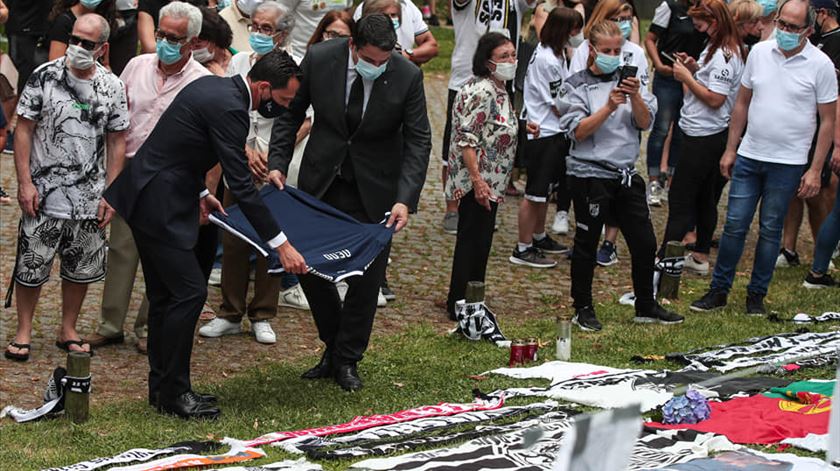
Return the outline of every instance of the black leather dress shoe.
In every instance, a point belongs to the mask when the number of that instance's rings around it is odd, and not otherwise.
[[[200,393],[193,391],[193,394],[198,398],[199,402],[206,404],[217,404],[217,398],[215,395],[207,394]],[[159,393],[156,392],[149,396],[149,405],[157,408],[159,404]]]
[[[306,379],[315,379],[328,378],[333,376],[333,370],[332,359],[330,350],[325,350],[318,364],[301,375],[301,378]]]
[[[197,419],[216,420],[220,414],[220,410],[215,406],[201,401],[199,396],[192,391],[188,391],[177,397],[174,401],[168,402],[161,402],[159,406],[160,411],[164,413],[173,414],[186,419],[196,418]]]
[[[341,388],[347,391],[355,391],[360,390],[363,386],[362,381],[358,374],[356,364],[351,364],[347,365],[341,365],[336,368],[334,377],[337,384],[341,386]]]

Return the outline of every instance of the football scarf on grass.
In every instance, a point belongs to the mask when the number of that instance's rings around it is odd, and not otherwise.
[[[416,471],[423,471],[435,469],[444,469],[464,471],[492,469],[496,471],[530,469],[550,469],[559,448],[562,437],[572,424],[569,420],[554,420],[540,423],[537,428],[529,428],[502,434],[478,438],[454,447],[427,450],[394,457],[370,459],[353,464],[350,469]]]
[[[789,384],[789,380],[780,379],[768,376],[751,376],[753,377],[734,378],[723,383],[706,388],[701,388],[704,396],[725,399],[738,395],[753,395],[777,387],[782,387]],[[717,373],[709,372],[692,371],[678,372],[665,371],[635,381],[637,386],[647,383],[654,385],[659,388],[670,391],[682,385],[694,385],[718,377]]]
[[[509,424],[501,425],[480,425],[473,429],[447,434],[442,434],[427,436],[420,436],[392,442],[373,445],[364,445],[335,450],[309,452],[308,456],[314,459],[330,459],[355,458],[372,455],[379,456],[410,451],[422,447],[426,448],[447,446],[465,440],[470,440],[488,436],[509,433],[533,428],[546,421],[565,420],[569,418],[568,412],[556,411]]]
[[[826,312],[822,314],[814,317],[804,313],[799,313],[794,316],[793,322],[798,324],[813,323],[819,323],[836,321],[840,321],[840,312]]]
[[[310,273],[334,282],[356,275],[361,275],[387,245],[393,234],[393,227],[387,228],[382,224],[363,224],[342,212],[304,192],[288,186],[282,191],[271,185],[265,185],[260,191],[261,198],[289,240],[305,259]],[[226,208],[227,216],[217,212],[211,214],[210,221],[251,245],[257,252],[268,258],[269,272],[276,275],[284,271],[275,250],[271,249],[259,236],[238,206]]]
[[[734,445],[725,437],[711,433],[702,433],[692,430],[658,430],[645,427],[641,437],[636,441],[631,458],[630,470],[643,470],[661,468],[668,465],[687,462],[694,459],[707,457],[712,453],[740,449],[741,445]]]
[[[264,435],[252,440],[241,442],[246,446],[259,446],[304,436],[322,436],[360,431],[378,426],[411,421],[424,418],[447,416],[467,412],[498,409],[504,405],[504,395],[496,397],[492,397],[488,400],[478,399],[473,403],[463,404],[441,403],[437,405],[430,405],[401,411],[390,414],[379,414],[367,416],[358,416],[346,423],[316,428],[293,431],[275,432]]]
[[[47,386],[44,395],[44,404],[37,408],[28,410],[12,406],[5,406],[0,413],[0,419],[9,416],[18,423],[30,422],[45,417],[51,417],[64,413],[64,394],[66,386],[66,370],[62,367],[57,367],[53,372],[48,380]]]
[[[243,446],[233,441],[226,441],[231,445],[231,449],[227,453],[209,456],[193,454],[184,454],[172,456],[156,460],[151,462],[121,467],[110,468],[109,471],[158,471],[189,468],[196,468],[237,463],[264,458],[267,455],[262,451],[258,449]]]
[[[297,460],[285,460],[280,462],[258,466],[221,468],[220,471],[323,471],[323,468],[319,464],[308,462],[304,457]]]
[[[840,346],[840,331],[820,333],[807,333],[799,334],[793,333],[751,338],[741,343],[722,345],[708,349],[700,349],[685,353],[674,353],[667,355],[668,359],[681,362],[687,365],[682,371],[706,371],[712,368],[723,373],[736,369],[765,364],[774,364],[795,359],[805,354],[816,354],[816,357],[799,363],[810,366],[832,364],[836,359],[834,353]]]
[[[557,407],[558,403],[554,401],[547,401],[518,406],[503,407],[493,410],[483,410],[467,412],[448,416],[423,418],[412,421],[371,428],[360,432],[327,438],[319,437],[303,437],[274,444],[292,453],[308,452],[312,456],[322,450],[343,448],[357,446],[370,446],[404,438],[413,435],[431,433],[467,425],[506,419],[523,415],[540,414],[545,413]]]
[[[122,465],[137,462],[144,462],[164,456],[179,453],[193,455],[191,454],[205,453],[218,450],[222,445],[217,442],[208,441],[204,442],[188,442],[175,443],[167,448],[155,449],[138,448],[126,451],[110,457],[102,457],[87,461],[77,463],[73,465],[62,467],[50,468],[42,471],[88,471],[118,465]]]

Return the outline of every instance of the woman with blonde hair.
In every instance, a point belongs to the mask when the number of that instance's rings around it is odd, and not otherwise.
[[[622,232],[630,249],[633,286],[636,297],[634,322],[672,324],[683,322],[683,317],[661,307],[654,299],[653,278],[656,241],[646,199],[646,185],[644,179],[635,172],[635,166],[640,154],[640,132],[650,128],[657,108],[655,99],[637,77],[627,76],[619,70],[624,40],[622,32],[614,21],[602,21],[588,27],[590,45],[587,68],[566,79],[561,95],[569,108],[562,120],[562,125],[574,143],[566,160],[568,183],[574,205],[577,227],[575,233],[571,267],[573,305],[575,310],[573,322],[583,330],[598,331],[602,328],[593,307],[592,288],[597,246],[603,224],[607,221],[614,221]]]
[[[736,24],[723,0],[703,0],[700,4],[690,9],[688,13],[698,31],[708,34],[709,40],[698,61],[685,54],[678,54],[673,67],[674,77],[686,90],[678,127],[683,136],[681,151],[682,155],[675,171],[669,198],[669,216],[659,253],[660,258],[664,256],[665,244],[669,241],[680,241],[696,224],[697,238],[693,252],[685,257],[685,269],[703,275],[709,274],[708,256],[712,238],[717,222],[717,204],[726,181],[720,173],[720,160],[726,148],[730,116],[740,84],[740,80],[744,67],[746,52]]]
[[[763,26],[761,20],[763,13],[763,8],[754,0],[734,0],[728,6],[731,15],[737,27],[740,39],[747,47],[751,47],[761,40]]]

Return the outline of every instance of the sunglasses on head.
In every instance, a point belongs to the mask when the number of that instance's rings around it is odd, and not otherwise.
[[[81,46],[84,50],[92,51],[96,49],[100,43],[96,41],[87,40],[75,35],[70,35],[69,40],[69,45],[77,45]]]

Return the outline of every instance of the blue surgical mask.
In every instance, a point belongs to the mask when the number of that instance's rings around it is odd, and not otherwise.
[[[618,21],[618,25],[624,38],[625,39],[629,39],[632,31],[632,22],[629,20],[624,20],[619,22]]]
[[[231,0],[217,0],[217,5],[216,7],[217,11],[220,11],[227,7],[231,5]]]
[[[398,18],[391,18],[392,23],[394,28],[394,30],[398,30],[400,26],[400,19]]]
[[[249,43],[253,51],[257,54],[262,56],[274,50],[275,44],[272,37],[261,33],[252,32],[249,37]]]
[[[80,0],[80,4],[84,7],[91,10],[95,10],[102,2],[104,0]]]
[[[620,56],[613,56],[601,53],[597,53],[595,60],[595,65],[605,74],[611,74],[619,67],[620,63]]]
[[[176,43],[172,43],[163,39],[158,39],[156,43],[156,52],[159,59],[163,64],[168,65],[174,64],[182,58],[181,49],[182,46]]]
[[[375,81],[386,70],[387,66],[387,62],[377,67],[371,64],[360,58],[359,59],[355,66],[356,71],[363,79],[371,81]]]
[[[763,9],[762,16],[768,16],[776,10],[777,6],[777,0],[758,0],[757,2]]]
[[[796,33],[792,33],[776,29],[775,34],[776,41],[779,47],[783,51],[790,51],[794,49],[800,45],[801,39],[801,35]]]

